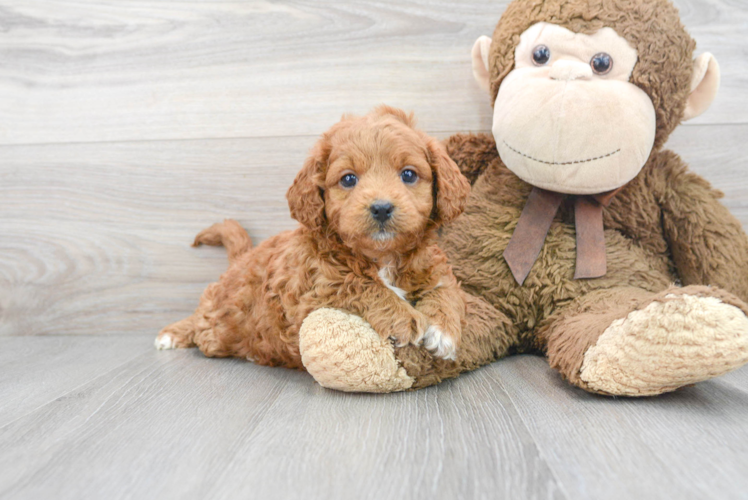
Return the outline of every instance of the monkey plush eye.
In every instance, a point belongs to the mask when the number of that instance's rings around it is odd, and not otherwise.
[[[609,54],[605,53],[599,53],[591,58],[590,64],[594,72],[599,75],[603,75],[608,73],[612,68],[613,64],[613,60]]]
[[[357,183],[358,180],[355,174],[347,174],[342,177],[340,181],[340,185],[345,188],[350,188],[354,187]]]
[[[532,58],[535,65],[541,66],[546,64],[550,59],[551,55],[550,50],[547,46],[543,45],[538,45],[533,51]]]
[[[406,169],[401,172],[400,176],[402,180],[406,184],[414,184],[418,179],[418,175],[414,170],[410,169]]]

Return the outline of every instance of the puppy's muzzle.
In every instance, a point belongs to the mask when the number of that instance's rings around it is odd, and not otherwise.
[[[391,219],[395,206],[389,202],[377,200],[369,207],[372,217],[383,226],[386,223]]]

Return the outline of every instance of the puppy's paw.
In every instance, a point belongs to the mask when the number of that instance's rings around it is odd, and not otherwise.
[[[434,356],[448,360],[456,360],[456,355],[457,343],[452,335],[445,332],[439,327],[435,325],[430,325],[426,331],[423,340],[423,344],[426,349],[432,352]]]
[[[156,349],[161,350],[173,349],[177,348],[176,342],[173,336],[167,333],[157,336],[154,342]]]
[[[428,325],[427,319],[424,315],[417,311],[413,310],[411,314],[403,317],[402,321],[396,322],[390,328],[389,338],[393,340],[396,347],[402,347],[411,344],[417,345],[421,343]]]

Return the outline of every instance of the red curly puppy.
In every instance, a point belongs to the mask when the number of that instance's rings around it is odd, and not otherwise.
[[[321,136],[287,194],[291,215],[302,224],[298,229],[281,233],[252,249],[249,237],[237,222],[229,220],[198,233],[194,244],[224,245],[228,248],[230,267],[218,282],[207,287],[194,314],[163,329],[155,341],[158,348],[198,346],[206,356],[233,356],[245,358],[260,364],[303,368],[299,351],[298,332],[305,317],[312,311],[324,307],[338,308],[362,316],[381,336],[393,338],[400,345],[421,342],[438,357],[453,359],[459,343],[465,306],[447,259],[435,243],[435,229],[461,214],[469,192],[469,185],[440,143],[413,127],[413,118],[399,110],[382,105],[364,118],[346,117]]]

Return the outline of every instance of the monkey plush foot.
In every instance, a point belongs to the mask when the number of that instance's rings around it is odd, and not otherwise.
[[[631,312],[623,318],[613,321],[585,353],[579,375],[587,389],[613,395],[636,396],[654,395],[674,390],[680,387],[722,375],[748,362],[748,316],[739,308],[724,302],[717,297],[670,293],[640,309]]]
[[[299,333],[299,346],[304,366],[320,385],[328,388],[349,392],[372,392],[379,393],[400,391],[408,389],[412,386],[414,381],[399,364],[394,355],[394,348],[391,342],[383,339],[371,326],[358,316],[334,309],[320,309],[311,313],[304,321]]]

